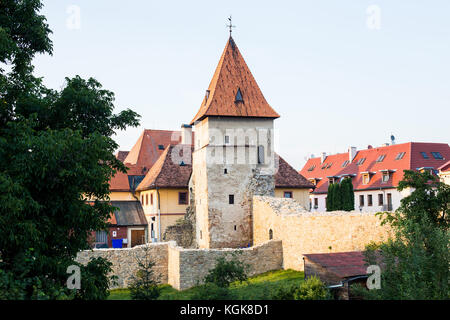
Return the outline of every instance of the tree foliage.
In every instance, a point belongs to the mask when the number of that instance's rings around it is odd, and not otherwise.
[[[88,247],[88,238],[92,231],[105,229],[107,220],[112,209],[109,203],[109,178],[118,171],[126,172],[126,167],[112,155],[118,146],[112,138],[114,131],[137,125],[139,116],[131,110],[123,111],[117,115],[113,113],[114,94],[102,88],[101,84],[92,78],[85,80],[77,76],[71,79],[67,78],[62,89],[58,91],[46,88],[40,79],[33,76],[32,58],[37,54],[52,53],[52,43],[49,38],[50,30],[43,15],[38,14],[43,4],[38,0],[26,0],[20,1],[6,0],[0,2],[0,271],[0,288],[10,288],[11,297],[32,298],[50,298],[73,297],[72,293],[65,291],[66,270],[69,265],[76,264],[74,260],[77,252]],[[76,297],[100,297],[108,267],[108,263],[94,260],[83,271],[82,277],[101,287],[95,296],[82,289]],[[90,204],[85,201],[91,197],[97,199]]]
[[[366,248],[365,256],[368,264],[381,264],[382,269],[381,278],[381,290],[357,291],[365,297],[371,299],[450,299],[450,289],[449,285],[450,275],[449,269],[450,255],[449,220],[448,216],[449,212],[450,187],[442,182],[435,176],[427,172],[405,171],[403,180],[399,183],[398,190],[403,191],[412,190],[411,194],[401,200],[401,206],[394,212],[379,213],[383,218],[383,224],[389,224],[395,232],[395,238],[376,246],[370,246]]]
[[[238,257],[238,253],[231,253],[229,257],[219,257],[216,262],[216,265],[213,269],[212,268],[204,279],[205,283],[212,283],[220,287],[225,288],[229,287],[230,283],[236,281],[242,282],[247,280],[248,278],[247,274],[249,269],[249,265],[241,261]]]
[[[137,300],[154,300],[158,298],[160,294],[160,289],[157,283],[153,268],[155,264],[150,256],[150,252],[149,247],[145,247],[142,249],[144,253],[142,258],[136,255],[135,259],[137,263],[138,269],[136,273],[133,278],[132,282],[129,288],[132,299]]]
[[[330,183],[327,194],[326,203],[326,207],[327,211],[335,211],[339,210],[350,211],[354,210],[354,193],[353,186],[352,182],[350,178],[345,178],[339,183]]]
[[[279,288],[272,296],[272,300],[329,300],[333,298],[331,294],[324,283],[316,276],[312,276],[302,282],[298,285],[293,285]]]

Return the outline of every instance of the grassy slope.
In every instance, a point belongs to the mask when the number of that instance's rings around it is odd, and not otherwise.
[[[269,299],[275,290],[283,286],[289,286],[293,284],[298,284],[304,280],[304,273],[302,272],[291,270],[278,270],[264,273],[250,278],[248,282],[240,283],[234,283],[230,286],[236,299],[248,300]],[[164,300],[189,300],[192,295],[199,289],[196,287],[181,291],[178,291],[169,285],[161,285],[161,295],[159,299]],[[113,300],[126,300],[130,299],[129,289],[116,289],[110,291],[110,295],[108,299]]]

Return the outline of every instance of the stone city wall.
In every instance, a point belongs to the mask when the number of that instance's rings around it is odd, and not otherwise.
[[[204,278],[210,269],[214,268],[217,258],[222,257],[230,257],[232,253],[238,253],[237,257],[250,266],[248,275],[250,276],[282,268],[283,254],[281,241],[269,241],[253,247],[241,249],[184,249],[180,247],[169,246],[169,284],[179,290],[183,290],[201,283]]]
[[[356,211],[312,212],[306,211],[301,204],[292,199],[277,198],[262,196],[255,196],[253,206],[253,223],[254,245],[262,243],[270,239],[270,233],[273,240],[282,240],[283,252],[283,265],[284,269],[304,270],[303,254],[312,253],[326,253],[364,250],[366,244],[372,241],[379,242],[387,239],[391,234],[390,228],[386,225],[382,226],[381,221],[375,214]]]
[[[281,241],[269,241],[254,247],[239,249],[185,249],[177,246],[175,241],[159,243],[152,243],[131,248],[117,249],[96,249],[79,252],[77,258],[78,262],[85,264],[92,258],[101,257],[108,259],[112,264],[112,275],[118,276],[117,283],[113,288],[125,288],[129,286],[133,277],[138,269],[136,259],[142,259],[147,252],[154,263],[155,261],[154,271],[157,278],[160,283],[168,283],[178,290],[186,289],[201,283],[204,278],[210,269],[214,268],[217,258],[233,253],[238,252],[239,259],[250,265],[249,275],[253,275],[282,268],[283,254]]]
[[[129,286],[134,275],[135,275],[138,268],[136,259],[143,259],[147,253],[150,258],[155,264],[153,268],[156,280],[160,283],[167,283],[168,279],[168,249],[169,245],[175,246],[175,242],[166,242],[162,243],[151,243],[133,247],[134,248],[112,249],[100,249],[86,250],[78,253],[76,260],[83,264],[87,264],[91,258],[102,257],[108,259],[112,264],[112,275],[116,275],[118,277],[116,285],[111,288],[125,288]]]

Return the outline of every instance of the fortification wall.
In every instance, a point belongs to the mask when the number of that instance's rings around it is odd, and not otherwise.
[[[268,241],[257,246],[241,249],[187,249],[173,246],[169,247],[169,276],[168,283],[177,289],[181,290],[189,288],[196,285],[201,282],[211,269],[215,267],[217,258],[222,257],[230,257],[232,253],[238,253],[237,258],[250,266],[249,273],[250,276],[282,268],[283,254],[281,241]]]
[[[108,259],[112,264],[112,271],[111,275],[115,275],[118,277],[117,282],[118,283],[111,288],[125,288],[130,285],[132,278],[135,274],[138,268],[136,259],[143,259],[147,253],[149,257],[156,265],[153,267],[155,278],[160,283],[168,283],[168,251],[169,245],[175,246],[176,242],[165,242],[163,243],[151,243],[130,248],[116,249],[99,249],[87,250],[77,253],[77,261],[83,264],[87,264],[91,258],[102,257]]]
[[[117,283],[113,288],[125,288],[129,286],[133,277],[138,269],[137,263],[137,259],[143,259],[146,253],[155,264],[153,269],[157,280],[161,283],[168,283],[178,290],[186,289],[201,283],[209,270],[215,267],[216,259],[220,257],[225,257],[232,253],[238,253],[238,258],[250,265],[249,275],[253,275],[282,268],[283,254],[281,241],[269,241],[254,247],[241,249],[186,249],[177,246],[175,241],[160,243],[154,243],[138,246],[132,248],[116,249],[96,249],[79,252],[77,256],[77,261],[81,263],[86,264],[91,258],[100,257],[108,259],[112,264],[112,275],[118,276]]]
[[[363,250],[370,241],[378,242],[385,240],[391,235],[390,227],[381,225],[381,220],[375,214],[356,211],[347,212],[343,211],[327,212],[310,212],[305,210],[301,204],[292,199],[276,198],[256,195],[253,199],[253,224],[254,246],[269,240],[271,232],[274,240],[282,240],[283,254],[283,265],[284,269],[304,270],[303,254],[312,253],[323,253],[353,251]]]

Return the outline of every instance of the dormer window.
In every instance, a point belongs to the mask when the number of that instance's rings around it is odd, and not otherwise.
[[[389,178],[390,176],[388,171],[386,171],[382,173],[382,182],[385,183],[389,181]]]
[[[432,155],[435,159],[439,160],[443,160],[443,157],[440,152],[431,152]]]
[[[401,152],[399,153],[398,153],[395,159],[396,160],[401,160],[404,156],[406,152]]]
[[[235,99],[235,102],[243,102],[243,99],[241,90],[238,88]]]
[[[369,173],[366,173],[362,175],[362,178],[363,184],[368,184],[370,180],[370,176]]]

